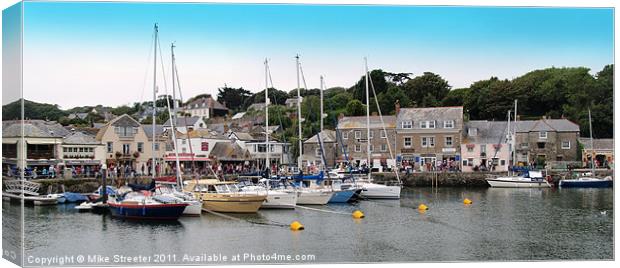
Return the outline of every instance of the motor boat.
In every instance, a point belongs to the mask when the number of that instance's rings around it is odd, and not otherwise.
[[[203,208],[209,211],[220,212],[243,213],[256,213],[263,203],[267,198],[267,193],[244,192],[240,190],[236,182],[230,182],[220,181],[216,179],[204,179],[202,180],[188,180],[184,190],[190,192],[198,199],[202,200],[202,204]]]

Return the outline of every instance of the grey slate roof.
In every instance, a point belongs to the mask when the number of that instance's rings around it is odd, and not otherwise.
[[[200,120],[200,117],[196,116],[192,116],[194,117],[177,117],[176,120],[175,127],[180,127],[193,126],[196,122]],[[165,127],[170,127],[170,121],[169,119],[162,125]]]
[[[208,158],[214,158],[221,161],[238,161],[251,160],[248,150],[243,148],[235,142],[230,142],[216,142],[211,151]]]
[[[440,129],[443,128],[443,121],[448,120],[454,120],[454,129],[459,129],[463,127],[463,106],[456,106],[454,107],[436,107],[414,108],[401,108],[397,116],[397,128],[402,128],[402,121],[412,121],[412,129],[420,129],[419,121],[436,121],[436,129]]]
[[[65,136],[69,134],[69,131],[60,124],[54,121],[36,120],[24,120],[24,136],[27,137],[55,138],[60,138]],[[20,120],[13,120],[9,121],[3,121],[3,125],[2,134],[3,137],[20,137],[21,133]]]
[[[142,128],[143,128],[146,135],[149,139],[152,139],[153,135],[152,136],[153,130],[153,129],[152,125],[148,124],[150,125],[143,125]],[[158,137],[162,135],[164,132],[164,126],[162,125],[155,125],[155,132]]]
[[[482,144],[495,144],[506,143],[507,127],[507,121],[494,121],[480,120],[471,121],[465,122],[464,130],[463,132],[465,137],[464,138],[463,143]],[[477,128],[477,134],[474,136],[469,136],[469,128]]]
[[[538,120],[534,120],[516,121],[516,132],[533,132],[546,131],[569,132],[579,132],[580,130],[578,125],[566,119],[542,119]]]
[[[336,132],[333,130],[324,129],[322,133],[321,134],[321,138],[324,144],[325,143],[331,143],[336,142]],[[306,143],[319,143],[318,134],[315,135],[303,142]]]
[[[222,104],[218,102],[210,95],[208,95],[208,96],[196,99],[191,102],[187,105],[186,104],[185,109],[193,109],[206,108],[218,110],[227,110],[229,109]]]
[[[337,127],[339,129],[355,129],[366,128],[367,120],[366,116],[348,116],[339,119]],[[370,116],[370,129],[383,129],[382,121],[380,116]],[[395,128],[396,124],[396,116],[383,116],[383,120],[386,129]]]
[[[612,139],[594,139],[593,141],[595,150],[614,150],[614,140]],[[584,149],[588,149],[588,150],[592,148],[592,143],[590,139],[591,138],[579,138],[579,142],[583,145]]]
[[[78,145],[93,145],[102,144],[98,142],[97,142],[94,136],[86,134],[82,132],[78,131],[71,133],[63,139],[63,143],[65,144]]]

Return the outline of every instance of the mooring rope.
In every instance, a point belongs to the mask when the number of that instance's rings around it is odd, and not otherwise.
[[[202,211],[218,216],[232,220],[243,221],[253,224],[262,225],[273,226],[289,228],[289,224],[286,224],[270,220],[267,221],[269,222],[263,222],[246,219],[239,218],[228,215],[225,214],[212,211],[202,207]]]
[[[330,210],[320,209],[308,207],[296,205],[295,207],[309,210],[325,212],[330,213],[345,215],[349,216],[352,214],[347,212],[342,212]]]

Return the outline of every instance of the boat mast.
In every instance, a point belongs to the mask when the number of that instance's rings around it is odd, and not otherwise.
[[[320,77],[320,130],[318,134],[318,138],[320,143],[320,148],[322,156],[323,164],[323,169],[327,169],[327,164],[324,158],[324,153],[325,155],[323,144],[322,134],[324,127],[323,117],[324,111],[324,106],[323,102],[324,94],[323,96],[324,84],[324,79],[322,75]]]
[[[154,29],[154,66],[153,89],[153,100],[152,109],[153,107],[152,116],[152,161],[151,165],[152,177],[154,180],[156,175],[155,150],[156,136],[155,129],[156,107],[156,99],[157,85],[156,81],[157,67],[157,56],[158,26],[155,22]]]
[[[300,77],[300,70],[299,55],[296,55],[296,66],[297,88],[297,106],[298,128],[298,162],[298,169],[300,170],[302,169],[301,160],[303,147],[302,149],[302,130],[301,119],[302,121],[301,110]]]
[[[267,173],[268,179],[270,176],[270,170],[271,172],[270,163],[270,158],[269,160],[270,155],[269,134],[269,110],[268,112],[269,107],[268,86],[268,61],[266,58],[264,62],[265,68],[265,138],[266,150],[265,161],[265,165],[267,169]]]
[[[366,121],[367,135],[367,159],[368,177],[369,181],[371,178],[371,165],[370,160],[371,162],[370,141],[370,123],[369,102],[369,83],[368,70],[367,59],[368,58],[364,57],[365,69],[365,80],[366,102],[366,112],[367,116]]]
[[[517,123],[517,104],[518,100],[516,99],[515,98],[514,105],[514,124],[513,129],[514,127],[514,132],[512,137],[511,140],[513,143],[513,147],[515,147],[512,151],[513,163],[514,161],[513,165],[515,166],[517,165],[516,148],[516,141]]]
[[[177,183],[179,187],[183,187],[182,177],[180,167],[180,162],[178,152],[178,142],[176,138],[176,134],[175,125],[177,120],[176,117],[176,102],[170,112],[170,102],[166,95],[166,98],[169,111],[169,118],[171,126],[171,130],[174,147],[175,156],[176,172]],[[173,42],[171,45],[172,84],[172,92],[173,104],[176,100],[175,89],[175,57],[174,50],[175,46]]]
[[[320,79],[320,132],[318,133],[322,133],[324,128],[324,124],[323,120],[324,116],[324,106],[323,102],[324,96],[324,78],[321,74]]]
[[[591,110],[589,109],[588,108],[589,126],[590,135],[591,149],[591,158],[590,163],[591,161],[592,177],[596,176],[595,175],[595,167],[594,163],[595,159],[595,153],[594,149],[592,125],[591,114]]]
[[[507,112],[507,133],[506,140],[509,146],[509,158],[512,158],[512,151],[516,148],[513,148],[515,145],[512,140],[511,125],[510,126],[511,118],[511,112],[509,109]],[[515,163],[515,159],[513,157],[512,161],[509,161],[509,167],[514,167]],[[508,173],[509,177],[511,174],[511,169],[513,168],[509,168]]]

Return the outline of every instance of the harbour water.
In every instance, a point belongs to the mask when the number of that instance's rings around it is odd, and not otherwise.
[[[294,220],[300,221],[307,228],[302,231],[291,231],[287,227],[249,223],[208,214],[192,218],[183,218],[173,223],[149,223],[118,220],[106,215],[76,212],[71,204],[46,207],[25,207],[25,249],[26,265],[38,265],[27,259],[70,255],[97,256],[110,259],[110,264],[127,265],[131,263],[112,262],[116,256],[133,257],[140,256],[151,259],[131,259],[145,264],[156,265],[155,259],[173,264],[295,262],[384,262],[435,261],[571,260],[613,259],[613,189],[529,189],[405,188],[401,200],[364,201],[348,205],[331,205],[317,208],[349,213],[356,209],[362,210],[367,217],[357,221],[350,216],[304,209],[288,210],[261,210],[255,215],[232,215],[250,221],[288,224]],[[7,233],[6,224],[16,224],[9,218],[19,212],[19,206],[5,201],[3,207],[4,237],[17,241],[19,233]],[[425,212],[418,211],[417,207],[422,202],[431,208]],[[473,199],[473,205],[463,205],[463,198]],[[289,260],[277,259],[287,255],[293,256]],[[238,253],[242,259],[233,260]]]

